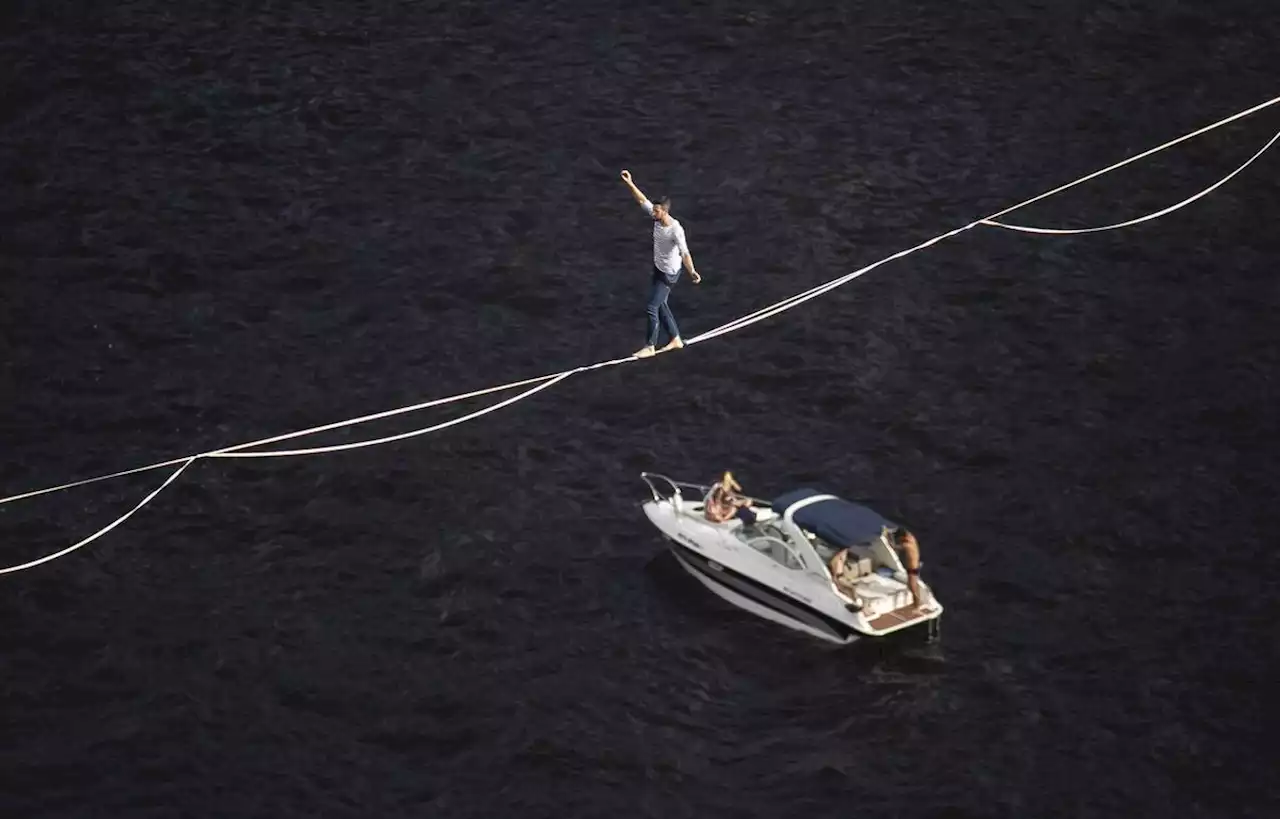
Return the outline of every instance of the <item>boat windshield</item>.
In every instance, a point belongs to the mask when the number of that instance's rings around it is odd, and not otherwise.
[[[776,562],[789,569],[800,570],[804,568],[804,564],[781,530],[769,522],[752,527],[741,527],[734,531],[738,538],[755,550],[770,557]]]

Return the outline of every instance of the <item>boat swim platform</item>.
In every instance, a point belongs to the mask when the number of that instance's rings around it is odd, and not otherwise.
[[[870,627],[878,631],[893,628],[917,621],[929,619],[934,615],[936,610],[922,612],[910,605],[884,614],[869,622]]]

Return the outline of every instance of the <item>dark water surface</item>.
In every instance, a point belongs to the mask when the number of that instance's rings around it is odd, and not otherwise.
[[[515,407],[422,439],[316,458],[200,462],[136,517],[80,553],[0,581],[0,817],[634,817],[1237,817],[1278,815],[1267,691],[1278,677],[1274,609],[1277,455],[1280,155],[1274,153],[1188,209],[1127,230],[1060,239],[979,228],[882,268],[796,311],[680,354],[580,376]],[[9,4],[0,15],[1,321],[0,496],[623,355],[641,343],[649,226],[616,177],[627,166],[646,193],[672,195],[706,282],[677,286],[672,305],[692,335],[1274,96],[1280,13],[1272,2],[930,3],[522,3],[294,2]],[[830,648],[722,605],[675,568],[640,512],[642,468],[698,481],[734,468],[749,492],[767,496],[804,482],[866,499],[919,533],[928,577],[949,609],[939,648]],[[1019,213],[1016,221],[1055,226],[1107,224],[1161,208],[1223,177],[1280,128],[1271,109]],[[155,472],[0,508],[0,564],[15,564],[66,546],[116,518],[164,478]],[[482,406],[477,402],[307,439],[312,446],[410,430]]]

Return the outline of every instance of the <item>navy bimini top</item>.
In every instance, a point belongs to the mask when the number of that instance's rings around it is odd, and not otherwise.
[[[792,518],[798,525],[814,533],[832,545],[841,548],[873,542],[879,537],[883,527],[895,531],[898,526],[867,507],[842,499],[832,498],[812,503],[797,511]],[[786,509],[797,502],[824,493],[810,488],[802,488],[784,494],[773,500],[771,506],[780,515],[785,514]]]

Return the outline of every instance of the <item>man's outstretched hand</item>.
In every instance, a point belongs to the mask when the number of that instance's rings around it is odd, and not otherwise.
[[[629,171],[630,170],[622,170],[620,175],[623,181],[629,183],[633,180]]]

